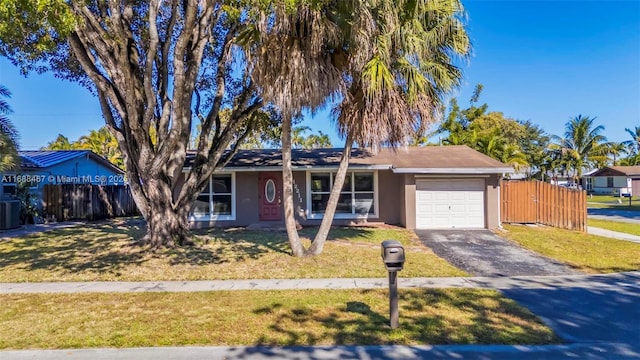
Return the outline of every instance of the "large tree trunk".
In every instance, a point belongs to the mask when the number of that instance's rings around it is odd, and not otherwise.
[[[192,244],[189,238],[189,229],[188,224],[183,216],[179,212],[168,206],[151,206],[150,209],[151,210],[146,219],[147,223],[147,233],[143,241],[153,248],[169,247],[173,247],[177,245],[183,245]]]
[[[146,206],[147,210],[143,215],[147,223],[147,233],[141,242],[149,245],[153,248],[170,247],[192,244],[189,238],[190,233],[189,229],[188,220],[189,205],[175,205],[170,186],[157,179],[152,179],[146,192],[147,198]]]
[[[292,157],[291,134],[292,117],[286,113],[283,117],[282,130],[282,162],[283,192],[283,201],[285,224],[289,242],[294,256],[299,257],[305,256],[306,252],[300,240],[297,230],[295,215],[295,211],[293,199],[293,179],[291,157]]]
[[[346,177],[353,142],[352,137],[348,134],[345,144],[341,160],[333,185],[321,224],[315,237],[310,247],[306,252],[310,255],[319,255],[322,251],[332,225],[333,220],[342,188]]]

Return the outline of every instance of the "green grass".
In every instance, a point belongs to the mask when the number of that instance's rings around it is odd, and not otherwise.
[[[609,208],[614,209],[627,210],[640,211],[640,197],[636,196],[632,197],[630,206],[629,202],[629,198],[624,197],[620,197],[608,195],[587,195],[587,207],[594,208]]]
[[[498,234],[523,246],[550,258],[566,263],[576,269],[589,273],[605,273],[640,270],[640,244],[597,236],[578,232],[542,226],[535,227],[516,225],[504,225],[505,230]]]
[[[28,294],[0,296],[0,349],[126,347],[199,345],[349,345],[388,344],[420,345],[427,344],[539,344],[558,343],[559,339],[530,312],[495,291],[471,289],[401,289],[399,302],[400,328],[392,330],[388,325],[388,294],[383,290],[230,291],[195,293],[76,294]]]
[[[590,226],[610,230],[630,234],[640,236],[640,225],[636,224],[623,222],[603,220],[599,219],[588,219],[588,226]]]
[[[144,228],[115,222],[63,229],[0,241],[0,282],[81,281],[116,281],[191,280],[281,278],[384,277],[388,276],[380,258],[380,242],[385,239],[397,239],[406,247],[407,261],[402,276],[417,277],[467,276],[467,274],[438,257],[418,240],[413,232],[400,228],[336,228],[331,231],[323,253],[316,257],[296,258],[291,255],[285,232],[271,231],[250,231],[242,229],[215,229],[196,233],[197,246],[153,251],[134,244],[144,233]],[[317,229],[303,229],[301,237],[312,237]]]

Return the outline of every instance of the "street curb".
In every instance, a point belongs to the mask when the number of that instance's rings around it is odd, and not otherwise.
[[[45,360],[67,358],[73,359],[110,360],[128,359],[147,360],[170,359],[174,360],[187,359],[238,359],[259,360],[281,358],[304,360],[355,359],[520,359],[562,359],[566,358],[599,359],[637,359],[640,355],[637,351],[622,343],[576,343],[557,345],[430,345],[408,346],[391,345],[345,346],[301,346],[281,347],[259,346],[216,346],[137,348],[126,348],[122,349],[108,348],[86,349],[40,350],[18,350],[0,351],[0,357],[4,360],[40,359]]]

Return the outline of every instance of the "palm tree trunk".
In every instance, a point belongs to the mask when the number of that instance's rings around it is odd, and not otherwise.
[[[294,256],[298,257],[302,257],[306,255],[305,249],[301,243],[297,230],[294,210],[293,193],[293,180],[291,159],[292,155],[291,132],[292,117],[288,114],[283,114],[282,133],[281,137],[282,141],[282,163],[283,193],[283,201],[285,224],[289,242]]]
[[[351,136],[348,134],[345,144],[341,160],[333,185],[321,224],[315,237],[313,242],[308,250],[308,254],[313,255],[319,255],[322,251],[332,224],[342,187],[343,187],[348,167],[351,151],[353,141]]]

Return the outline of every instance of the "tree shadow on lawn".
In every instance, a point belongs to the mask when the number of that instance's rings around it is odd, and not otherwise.
[[[331,228],[327,237],[327,241],[332,241],[341,240],[346,241],[378,243],[398,235],[395,231],[407,231],[403,228],[397,228],[388,225],[386,226],[375,227],[361,226],[334,226]],[[299,231],[300,235],[313,240],[318,231],[318,227],[306,227]],[[403,240],[401,239],[392,239],[395,240]]]
[[[226,252],[235,254],[236,260],[255,259],[266,253],[271,252],[287,254],[291,253],[286,232],[276,231],[267,231],[247,230],[244,228],[213,228],[209,229],[193,230],[196,239],[196,243],[202,246],[208,246],[212,248],[226,248]]]
[[[63,270],[67,272],[81,272],[85,271],[117,273],[122,267],[132,264],[139,264],[143,262],[144,254],[136,249],[119,246],[114,246],[114,242],[122,242],[123,235],[135,233],[138,229],[131,229],[127,230],[102,228],[98,226],[90,225],[86,226],[53,230],[45,233],[34,234],[19,238],[14,238],[0,244],[0,268],[20,264],[23,269],[32,271],[41,269],[52,270]]]
[[[7,267],[16,267],[28,271],[46,270],[70,273],[110,273],[118,276],[130,266],[142,265],[154,258],[166,258],[171,265],[178,264],[204,265],[226,262],[224,248],[210,249],[197,246],[152,251],[148,246],[140,246],[137,240],[144,236],[146,229],[144,222],[133,224],[126,222],[113,223],[101,221],[70,228],[63,228],[9,239],[0,243],[0,269]],[[243,251],[236,247],[233,251]]]
[[[329,344],[344,345],[437,344],[537,344],[560,343],[559,338],[544,328],[536,317],[510,300],[493,291],[449,291],[437,289],[423,289],[419,290],[400,291],[400,327],[394,330],[390,328],[388,314],[374,311],[368,304],[358,301],[348,301],[339,312],[322,313],[322,309],[314,309],[306,307],[296,307],[282,313],[283,304],[277,304],[254,310],[256,314],[282,312],[269,327],[276,335],[263,335],[255,345],[282,346]],[[362,290],[363,295],[372,290]],[[298,329],[313,329],[317,331]]]
[[[61,271],[68,273],[110,273],[118,276],[130,266],[142,265],[153,259],[166,259],[168,265],[180,265],[203,266],[258,259],[270,253],[291,254],[286,232],[282,231],[249,230],[240,228],[192,230],[197,245],[166,249],[152,250],[148,247],[139,245],[138,240],[146,234],[146,224],[142,218],[126,218],[88,223],[82,226],[56,229],[47,232],[9,239],[0,243],[0,269],[11,266],[28,271],[44,270]],[[375,233],[374,229],[366,228],[336,228],[331,230],[329,240],[368,239]],[[309,238],[315,235],[317,228],[306,228],[301,231],[300,236]]]

